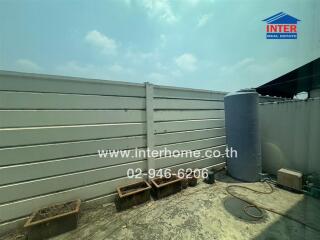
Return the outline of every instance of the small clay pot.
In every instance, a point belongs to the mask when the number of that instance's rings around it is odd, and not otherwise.
[[[181,182],[182,184],[182,189],[186,189],[187,188],[189,183],[188,180],[188,179],[183,178]]]
[[[195,187],[197,184],[197,178],[193,176],[192,178],[188,179],[188,185],[191,187]]]

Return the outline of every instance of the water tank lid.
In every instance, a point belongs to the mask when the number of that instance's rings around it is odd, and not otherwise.
[[[236,92],[232,92],[227,94],[225,97],[237,95],[246,94],[255,94],[259,95],[258,94],[256,91],[256,89],[252,88],[246,88],[248,89],[243,89],[239,90]]]
[[[256,93],[256,89],[254,88],[244,88],[246,89],[241,89],[236,92],[252,92]]]

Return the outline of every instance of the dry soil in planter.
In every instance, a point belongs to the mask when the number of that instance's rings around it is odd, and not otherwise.
[[[67,232],[77,228],[81,201],[77,200],[75,201],[53,205],[46,208],[41,209],[33,214],[31,216],[28,220],[24,226],[27,232],[27,240],[36,240],[45,239]]]
[[[153,191],[152,191],[154,199],[159,199],[181,191],[182,185],[182,179],[177,177],[177,176],[174,175],[169,178],[161,177],[163,178],[156,178],[151,180]]]
[[[151,187],[149,183],[145,181],[141,181],[141,182],[134,183],[132,184],[117,188],[118,195],[115,201],[115,204],[118,211],[121,211],[130,208],[130,207],[144,203],[150,200],[150,193]]]

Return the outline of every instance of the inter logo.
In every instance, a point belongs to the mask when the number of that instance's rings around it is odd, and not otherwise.
[[[269,39],[297,39],[297,24],[300,20],[285,13],[281,12],[279,13],[274,15],[270,17],[263,20],[267,23],[266,28],[266,38]]]

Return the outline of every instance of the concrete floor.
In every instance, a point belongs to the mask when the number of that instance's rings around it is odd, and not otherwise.
[[[187,189],[175,195],[156,201],[152,201],[123,212],[117,213],[113,204],[108,204],[84,210],[81,217],[78,229],[54,238],[54,240],[67,240],[90,239],[100,240],[111,239],[119,240],[124,239],[237,239],[256,239],[260,240],[265,239],[291,239],[320,239],[320,232],[305,227],[294,221],[270,212],[264,212],[265,216],[261,221],[252,221],[246,218],[241,209],[247,204],[229,196],[225,189],[228,184],[237,184],[247,186],[262,191],[268,188],[261,183],[239,183],[221,173],[219,173],[215,185],[209,185],[201,183],[196,187]],[[299,219],[316,228],[320,229],[320,201],[302,194],[297,194],[276,188],[272,194],[264,195],[241,189],[233,189],[238,195],[250,199],[256,203],[273,209]],[[20,239],[17,235],[13,235],[8,239]]]

